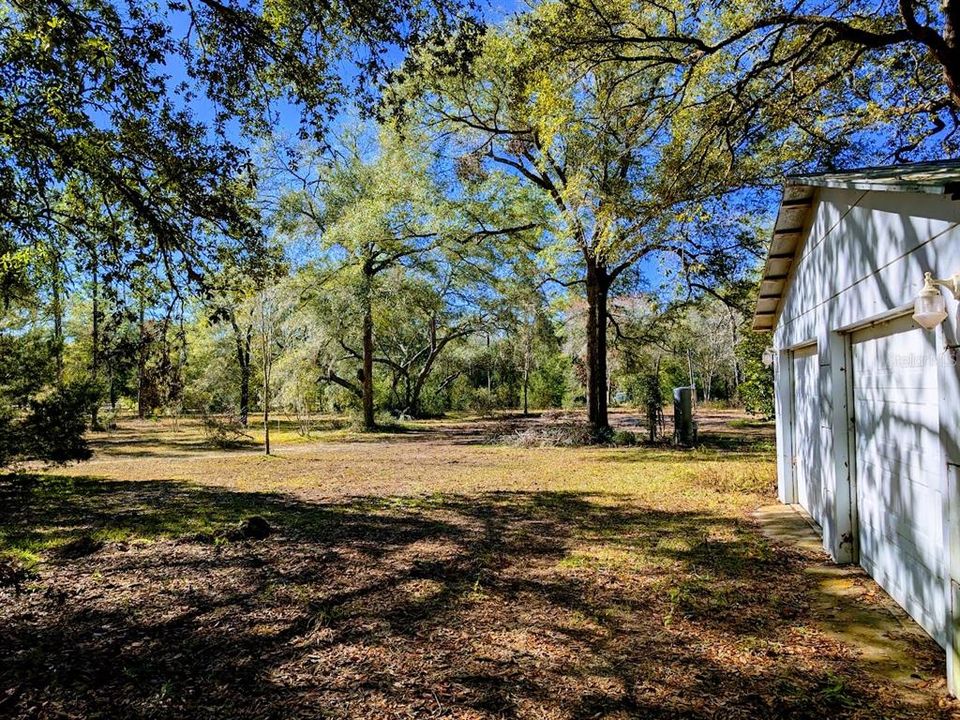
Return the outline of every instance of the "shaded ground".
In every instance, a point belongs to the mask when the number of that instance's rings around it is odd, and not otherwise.
[[[7,477],[0,482],[0,549],[35,568],[22,594],[0,589],[0,717],[170,718],[423,717],[492,718],[949,718],[941,677],[942,654],[929,639],[903,641],[904,654],[917,676],[910,686],[891,684],[878,662],[831,630],[809,568],[823,561],[813,550],[783,546],[764,537],[750,512],[771,498],[774,466],[762,428],[732,451],[655,448],[511,448],[464,441],[469,423],[431,424],[365,442],[314,441],[279,447],[279,457],[264,458],[250,452],[169,452],[164,435],[99,454],[95,462],[52,475]],[[263,541],[228,542],[217,533],[256,513],[278,531]],[[63,546],[80,538],[81,557],[67,557]],[[849,601],[869,609],[879,601],[866,593]]]

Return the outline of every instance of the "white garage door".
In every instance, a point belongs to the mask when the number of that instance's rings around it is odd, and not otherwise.
[[[824,507],[823,474],[820,470],[822,450],[820,446],[820,421],[821,417],[818,388],[819,372],[819,362],[816,345],[794,351],[794,473],[798,503],[822,526]]]
[[[944,645],[946,612],[945,567],[946,544],[943,532],[935,335],[917,328],[908,317],[863,330],[853,336],[853,368],[856,480],[861,564],[931,635]]]

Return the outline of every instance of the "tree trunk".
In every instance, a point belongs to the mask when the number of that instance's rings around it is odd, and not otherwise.
[[[64,365],[63,361],[64,349],[63,324],[63,310],[62,285],[63,281],[59,258],[55,256],[52,276],[52,307],[54,339],[54,352],[57,384],[61,385],[63,381],[63,375]]]
[[[740,404],[740,369],[737,354],[738,337],[736,321],[731,309],[730,317],[731,343],[732,352],[731,354],[732,362],[733,384],[733,391],[732,398],[735,403]]]
[[[138,316],[139,324],[139,340],[137,374],[138,390],[137,394],[138,418],[143,420],[146,414],[145,393],[146,345],[145,318],[145,310],[143,297],[139,298],[139,312]]]
[[[525,364],[523,376],[523,415],[526,416],[529,414],[528,403],[529,375],[529,365]]]
[[[609,285],[609,279],[606,267],[598,263],[593,259],[588,259],[586,280],[587,312],[587,368],[588,372],[587,389],[588,419],[595,433],[600,434],[609,429],[607,395],[607,304]]]
[[[234,334],[237,359],[240,373],[239,380],[239,419],[242,426],[247,428],[249,420],[250,400],[251,358],[252,326],[248,327],[244,333],[231,313],[231,323]]]
[[[91,376],[94,386],[97,387],[99,381],[100,363],[100,317],[99,294],[99,268],[95,250],[91,250],[92,298],[92,323],[91,346]],[[98,392],[91,409],[91,429],[99,429],[99,409],[100,399]]]
[[[274,326],[275,318],[272,298],[268,296],[267,291],[261,289],[258,300],[259,306],[259,328],[262,357],[262,406],[264,437],[264,455],[271,455],[270,441],[269,415],[271,398],[271,378]]]
[[[420,407],[420,394],[421,388],[415,384],[410,394],[410,400],[408,405],[410,418],[420,418],[421,414]]]
[[[264,390],[263,425],[264,429],[264,451],[265,455],[271,455],[270,440],[269,417],[269,405],[268,390],[265,385]]]
[[[422,391],[431,373],[437,359],[450,342],[466,335],[470,331],[455,331],[437,340],[437,319],[435,315],[431,321],[430,346],[423,366],[412,383],[412,389],[408,373],[407,380],[407,394],[411,416],[417,418],[421,417],[421,410],[420,406]]]
[[[249,360],[241,366],[240,375],[239,402],[239,421],[243,427],[247,427],[249,423],[250,395],[250,384],[251,374]]]
[[[523,416],[529,415],[528,398],[530,371],[532,363],[533,347],[534,323],[537,321],[535,313],[530,323],[526,323],[524,329],[524,347],[523,370],[522,382],[523,400]]]
[[[960,34],[960,3],[956,0],[944,0],[941,5],[944,18],[942,34],[944,48],[937,54],[942,66],[943,76],[946,85],[955,101],[960,101],[960,51],[958,34]]]
[[[431,371],[434,360],[439,353],[438,351],[433,351],[427,359],[425,366],[421,370],[413,381],[412,386],[409,392],[409,410],[411,417],[416,418],[421,417],[421,400],[422,390]]]
[[[270,398],[270,362],[267,354],[269,349],[268,345],[264,341],[263,374],[263,416],[264,438],[264,451],[265,455],[271,455],[270,442],[269,416]]]
[[[417,417],[416,407],[414,409],[414,399],[412,383],[408,369],[403,377],[404,387],[404,413],[412,417]],[[417,403],[419,402],[417,398]]]
[[[116,386],[116,380],[112,365],[108,369],[108,377],[109,399],[111,410],[112,412],[116,410],[116,405],[119,398],[118,395],[118,389]]]
[[[489,332],[487,332],[486,337],[487,358],[486,356],[487,392],[489,396],[492,392],[492,374],[491,370],[492,364],[492,358],[490,354],[490,347],[491,341]]]
[[[365,302],[363,322],[362,375],[362,389],[363,425],[365,430],[372,431],[376,428],[374,405],[373,360],[374,349],[372,308],[368,288],[364,298]]]

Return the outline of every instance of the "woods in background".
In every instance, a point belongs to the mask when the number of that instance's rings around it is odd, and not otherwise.
[[[679,4],[547,2],[489,24],[472,3],[275,3],[268,8],[241,0],[193,3],[98,0],[82,4],[12,2],[0,17],[0,453],[0,462],[84,457],[83,431],[108,427],[121,408],[143,417],[192,412],[248,426],[254,413],[356,412],[367,430],[386,417],[422,417],[460,409],[583,407],[597,438],[607,432],[610,405],[655,406],[676,385],[696,384],[700,399],[740,403],[765,416],[771,413],[769,372],[759,360],[766,342],[746,329],[778,179],[788,171],[947,155],[957,151],[957,53],[952,4],[860,2],[697,6]]]

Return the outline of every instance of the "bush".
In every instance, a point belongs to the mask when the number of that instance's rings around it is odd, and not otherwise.
[[[60,388],[44,398],[31,400],[29,413],[23,426],[36,440],[34,458],[61,463],[74,460],[88,459],[92,454],[85,437],[87,422],[91,405],[99,401],[98,389],[86,383],[77,383]]]
[[[555,408],[563,406],[565,397],[569,388],[568,377],[570,373],[570,361],[568,357],[559,353],[541,361],[531,374],[528,398],[530,407],[535,408]]]
[[[20,452],[20,446],[19,429],[16,425],[16,416],[13,408],[0,397],[0,467],[8,465]]]
[[[497,405],[495,396],[485,388],[476,388],[473,392],[470,404],[470,409],[474,412],[482,416],[489,416],[493,415]]]
[[[206,438],[209,443],[220,448],[229,448],[253,439],[246,431],[239,417],[233,415],[219,416],[205,413],[203,417],[203,427]]]
[[[8,431],[14,437],[19,437],[19,452],[16,448],[10,457],[48,461],[59,464],[74,460],[88,459],[92,454],[85,437],[86,428],[91,406],[97,399],[96,389],[87,383],[74,383],[55,389],[47,394],[29,400],[27,412],[18,422],[7,417]]]
[[[471,408],[473,397],[473,389],[470,379],[465,375],[461,375],[448,386],[446,407],[450,410],[459,411],[467,410]]]
[[[621,430],[617,430],[612,433],[611,440],[612,444],[618,446],[632,446],[637,444],[638,440],[636,434],[630,431]]]
[[[744,378],[739,387],[740,395],[745,408],[749,413],[758,415],[765,419],[772,419],[774,415],[774,379],[773,368],[765,366],[762,361],[762,355],[769,342],[769,336],[761,333],[748,333],[736,348],[736,352],[741,361]]]

